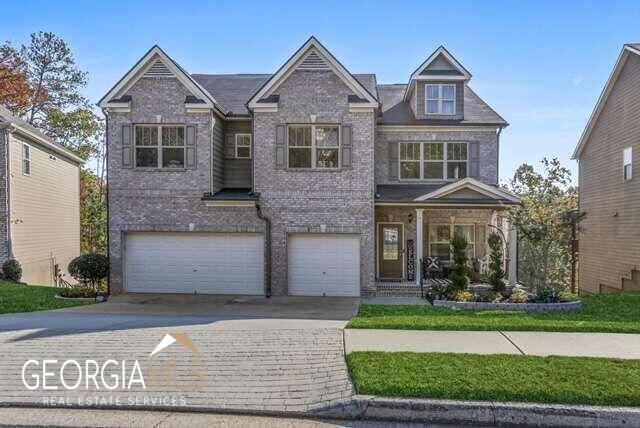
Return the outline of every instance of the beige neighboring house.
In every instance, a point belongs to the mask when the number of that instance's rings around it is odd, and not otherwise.
[[[80,167],[83,161],[67,149],[55,143],[32,126],[11,114],[5,107],[0,107],[0,264],[8,258],[15,258],[21,263],[23,270],[22,281],[30,284],[53,285],[57,267],[64,273],[65,279],[70,280],[67,270],[68,263],[80,254]]]
[[[626,291],[640,291],[640,64],[640,44],[628,44],[623,47],[613,71],[599,99],[573,155],[579,161],[579,184],[580,208],[586,215],[580,235],[580,289],[582,293],[612,293]]]

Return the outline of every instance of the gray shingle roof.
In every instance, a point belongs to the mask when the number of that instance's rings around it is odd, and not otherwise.
[[[419,197],[430,193],[450,183],[442,183],[438,184],[406,184],[378,185],[376,188],[376,201],[381,202],[412,202]],[[454,198],[440,199],[436,198],[432,200],[420,201],[425,204],[434,203],[444,203],[442,202],[457,204],[485,204],[489,203],[493,204],[497,203],[504,204],[512,204],[516,203],[508,199],[492,198],[489,197],[485,198]]]
[[[629,43],[628,45],[636,49],[640,50],[640,43]]]
[[[208,91],[225,110],[236,115],[244,115],[249,114],[245,104],[272,75],[270,74],[191,74],[192,78]],[[373,95],[377,97],[377,88],[375,74],[354,74],[353,76]]]
[[[466,125],[480,125],[484,124],[507,125],[507,122],[486,103],[468,86],[465,85],[464,102],[464,120],[416,119],[411,109],[409,104],[403,101],[406,84],[400,84],[384,85],[382,84],[377,86],[379,98],[382,104],[382,113],[381,124],[396,125],[443,125],[447,124]]]

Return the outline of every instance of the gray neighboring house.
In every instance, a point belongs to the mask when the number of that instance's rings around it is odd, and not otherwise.
[[[67,149],[55,143],[30,124],[13,115],[4,107],[0,105],[0,264],[9,258],[15,258],[22,264],[22,281],[37,285],[55,285],[58,273],[64,274],[67,281],[73,282],[67,271],[68,263],[80,254],[80,170],[83,160]]]
[[[579,256],[579,280],[580,292],[584,294],[603,293],[616,293],[626,291],[640,291],[640,176],[639,160],[640,152],[640,44],[628,44],[623,46],[618,59],[575,150],[573,157],[579,161],[579,188],[580,208],[586,215],[581,224]]]
[[[108,150],[110,293],[137,292],[336,296],[373,295],[413,287],[419,279],[418,260],[429,255],[449,260],[449,238],[455,233],[463,233],[470,243],[469,255],[481,261],[487,254],[486,236],[496,228],[511,236],[503,211],[520,200],[498,187],[499,136],[507,123],[468,86],[472,75],[442,46],[417,68],[404,85],[378,85],[375,74],[353,74],[312,36],[273,74],[191,75],[156,45],[99,101],[107,118]]]

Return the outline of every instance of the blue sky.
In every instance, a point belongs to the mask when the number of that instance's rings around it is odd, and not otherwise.
[[[191,73],[272,73],[311,35],[315,35],[353,73],[376,72],[379,83],[404,83],[415,68],[442,43],[474,74],[470,85],[511,124],[502,135],[500,173],[501,180],[508,179],[522,162],[536,163],[543,157],[558,157],[577,174],[576,163],[569,158],[624,42],[640,42],[640,1],[471,1],[439,2],[391,1],[254,2],[138,1],[106,2],[11,2],[3,5],[4,19],[0,31],[0,40],[27,41],[29,33],[40,30],[55,32],[70,43],[80,67],[89,72],[89,85],[83,93],[95,102],[154,44],[158,44]]]

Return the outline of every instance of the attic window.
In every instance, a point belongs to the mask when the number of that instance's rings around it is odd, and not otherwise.
[[[427,84],[425,87],[426,113],[429,114],[454,115],[456,110],[455,104],[456,94],[456,84]]]

